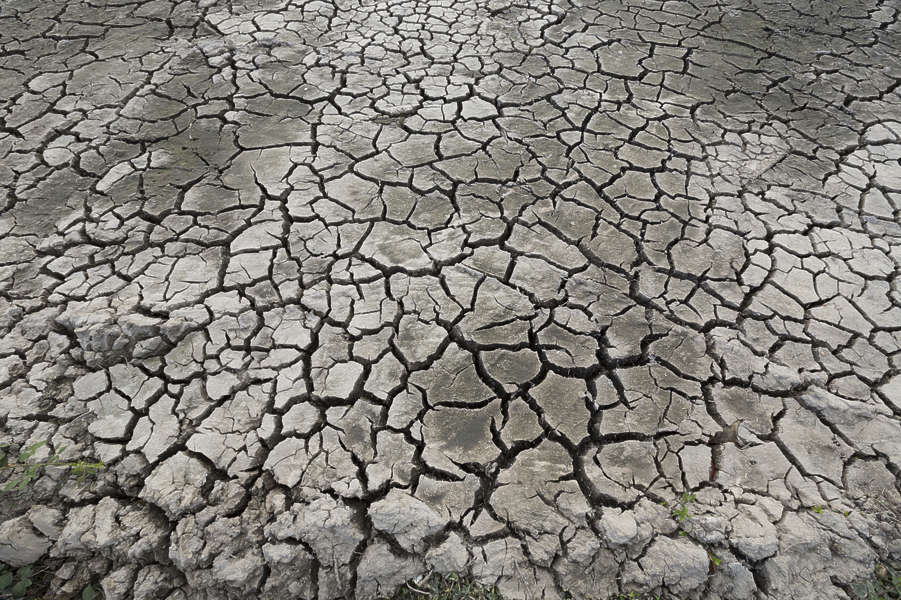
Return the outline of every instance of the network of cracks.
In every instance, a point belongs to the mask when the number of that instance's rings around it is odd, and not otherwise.
[[[95,582],[108,600],[370,599],[427,572],[456,572],[499,587],[506,598],[591,598],[649,589],[706,600],[846,598],[853,582],[872,573],[874,561],[901,557],[901,225],[901,8],[891,0],[513,0],[5,0],[0,8],[0,431],[15,449],[46,441],[34,457],[102,460],[107,467],[83,483],[52,469],[0,508],[0,560],[12,565],[50,561],[56,598]]]

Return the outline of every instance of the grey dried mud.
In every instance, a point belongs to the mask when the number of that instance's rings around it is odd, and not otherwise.
[[[899,476],[901,472],[901,226],[901,22],[896,1],[641,0],[198,0],[6,0],[0,8],[0,426],[14,447],[47,440],[67,458],[92,457],[109,465],[87,488],[53,471],[1,508],[0,561],[53,564],[55,598],[79,592],[89,578],[111,599],[375,598],[426,572],[464,572],[514,598],[602,597],[618,592],[663,589],[688,599],[845,599],[851,583],[901,551]]]

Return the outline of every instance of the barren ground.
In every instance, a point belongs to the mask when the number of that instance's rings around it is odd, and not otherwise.
[[[511,598],[601,598],[624,591],[665,590],[686,599],[844,599],[851,583],[872,573],[874,561],[901,557],[901,290],[901,19],[898,1],[634,0],[146,0],[3,0],[0,4],[0,433],[15,449],[48,440],[35,457],[103,460],[107,468],[82,485],[52,468],[26,492],[3,496],[0,561],[51,563],[55,598],[99,582],[107,600],[370,599],[428,571],[467,573]]]

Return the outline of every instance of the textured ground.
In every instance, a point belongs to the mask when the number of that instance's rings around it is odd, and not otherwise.
[[[109,466],[85,488],[52,471],[27,494],[3,500],[0,561],[51,560],[61,598],[93,578],[114,599],[370,598],[428,570],[467,572],[514,597],[602,597],[620,591],[665,588],[686,599],[833,599],[901,547],[897,513],[901,512],[901,225],[901,9],[897,1],[633,0],[231,0],[2,0],[0,15],[0,431],[14,447],[47,440],[67,458],[101,458]]]

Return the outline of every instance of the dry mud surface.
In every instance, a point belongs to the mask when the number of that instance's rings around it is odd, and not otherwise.
[[[108,467],[84,486],[52,470],[23,495],[3,497],[0,561],[50,561],[57,598],[99,581],[107,599],[373,598],[428,570],[466,572],[513,598],[603,597],[618,591],[664,589],[685,599],[845,599],[850,584],[901,551],[899,479],[901,472],[901,226],[901,20],[897,1],[635,0],[336,0],[4,0],[0,6],[0,423],[4,440],[18,448],[46,439],[67,458],[101,458]]]

